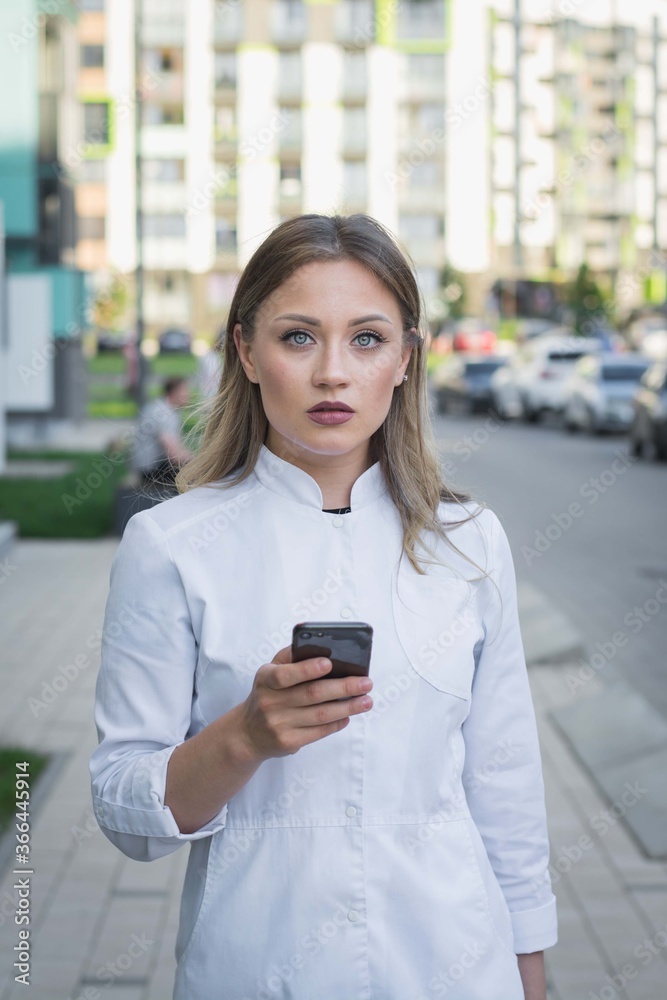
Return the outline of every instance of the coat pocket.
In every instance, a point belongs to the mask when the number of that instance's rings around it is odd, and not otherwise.
[[[484,637],[476,602],[476,585],[463,579],[435,572],[420,576],[410,565],[406,571],[395,573],[392,582],[392,600],[395,625],[400,642],[412,666],[422,677],[439,690],[463,699],[470,700],[475,665],[474,646]]]

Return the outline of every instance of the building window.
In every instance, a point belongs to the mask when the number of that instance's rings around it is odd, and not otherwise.
[[[423,133],[430,133],[443,128],[445,123],[445,109],[443,104],[424,104],[419,107],[417,115],[419,131]]]
[[[366,107],[360,107],[358,108],[345,108],[343,112],[343,139],[344,149],[350,153],[359,152],[363,152],[366,147]]]
[[[145,159],[143,162],[143,169],[142,174],[144,180],[160,183],[170,183],[183,181],[185,176],[185,167],[183,159],[172,159],[162,158],[160,159]]]
[[[444,182],[441,162],[434,160],[430,160],[423,163],[411,165],[409,171],[407,178],[407,184],[410,189],[416,192],[430,191],[432,192],[438,189],[444,189]]]
[[[219,106],[215,108],[214,137],[216,142],[231,143],[235,143],[237,137],[235,108],[230,106]]]
[[[300,197],[301,193],[301,168],[299,164],[280,164],[280,196],[286,198],[293,198]]]
[[[109,103],[105,101],[95,102],[91,101],[83,103],[83,135],[84,143],[91,146],[110,146],[110,112]]]
[[[179,72],[183,70],[183,51],[181,47],[166,47],[145,48],[143,54],[143,64],[146,70],[155,74]]]
[[[445,12],[443,0],[410,0],[406,3],[402,3],[397,6],[397,38],[401,41],[444,39],[445,35]]]
[[[305,37],[306,27],[306,9],[303,0],[273,0],[272,9],[272,23],[273,35],[276,40],[300,40]]]
[[[96,158],[92,159],[85,159],[80,162],[78,169],[78,181],[81,183],[103,183],[106,179],[106,160],[102,158]]]
[[[343,165],[345,197],[348,202],[357,204],[366,201],[366,165],[365,161],[344,161]]]
[[[80,66],[87,68],[104,68],[104,46],[100,45],[82,45],[80,52]]]
[[[216,252],[234,252],[237,248],[237,231],[228,220],[221,218],[216,218]]]
[[[101,240],[105,238],[105,217],[79,216],[77,220],[78,240],[89,239]]]
[[[279,52],[279,93],[281,97],[288,97],[297,96],[301,93],[302,85],[302,67],[301,52],[297,51]]]
[[[214,39],[215,43],[227,44],[240,41],[243,32],[243,11],[241,3],[215,3],[214,8]]]
[[[184,237],[186,234],[186,223],[185,216],[181,214],[157,214],[143,216],[143,235],[146,237]]]
[[[376,20],[373,0],[340,0],[334,5],[335,11],[335,34],[338,41],[351,41],[358,46],[369,45],[375,41],[376,31]]]
[[[296,150],[300,148],[302,143],[302,116],[300,108],[280,107],[279,112],[281,120],[285,123],[278,133],[279,137],[279,145],[280,149],[289,150]]]
[[[430,213],[428,214],[400,215],[399,230],[401,238],[409,240],[432,240],[440,238],[443,234],[443,221],[442,217]]]
[[[215,88],[235,88],[237,80],[237,60],[235,52],[216,52],[214,58]]]
[[[343,76],[343,93],[345,97],[365,97],[367,90],[367,62],[365,52],[346,51],[344,51]]]
[[[184,124],[184,115],[183,104],[161,104],[144,102],[142,106],[142,121],[144,125],[159,125]]]
[[[444,59],[441,54],[429,53],[410,53],[408,56],[408,70],[409,78],[421,81],[441,84],[444,89]]]

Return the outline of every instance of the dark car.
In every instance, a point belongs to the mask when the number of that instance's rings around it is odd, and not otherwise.
[[[651,454],[660,461],[667,461],[667,360],[661,360],[651,365],[641,378],[638,388],[633,399],[633,418],[629,433],[631,453],[637,457]]]
[[[132,340],[132,334],[128,332],[118,332],[111,330],[100,330],[97,335],[97,352],[116,352],[124,350]]]
[[[170,353],[183,353],[187,354],[191,353],[191,334],[185,330],[174,328],[163,331],[159,338],[159,350],[161,354]]]
[[[438,411],[444,413],[453,409],[470,413],[488,410],[492,403],[490,380],[495,371],[507,363],[507,357],[498,355],[485,355],[467,356],[460,354],[455,354],[434,371],[432,378],[432,384],[435,394]]]

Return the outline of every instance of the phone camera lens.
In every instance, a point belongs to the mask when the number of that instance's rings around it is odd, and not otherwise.
[[[304,639],[308,639],[311,637],[311,633],[309,632],[302,632],[302,638]]]

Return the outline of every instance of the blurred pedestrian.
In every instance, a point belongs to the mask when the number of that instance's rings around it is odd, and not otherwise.
[[[219,333],[214,344],[209,349],[199,360],[197,376],[197,386],[202,402],[212,401],[216,394],[219,386],[223,365],[222,352],[225,334],[223,329]]]
[[[172,377],[163,382],[163,396],[147,403],[140,412],[133,444],[133,463],[135,470],[140,473],[142,485],[172,485],[181,465],[193,458],[193,454],[183,443],[182,420],[179,411],[189,403],[190,392],[187,380],[182,377]]]

